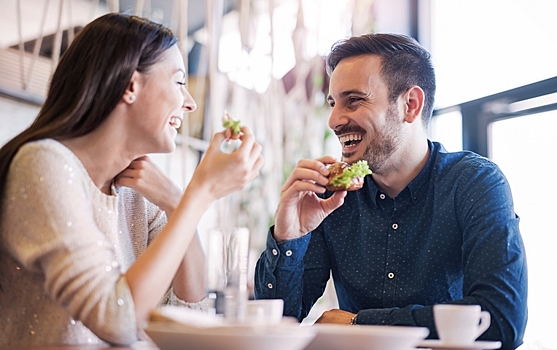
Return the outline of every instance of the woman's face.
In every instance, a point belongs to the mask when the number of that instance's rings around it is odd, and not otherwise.
[[[174,45],[164,53],[160,61],[151,66],[148,72],[139,74],[136,87],[136,99],[133,105],[136,112],[133,118],[134,130],[134,139],[139,141],[138,146],[143,149],[137,151],[142,154],[155,153],[167,153],[175,150],[175,137],[184,117],[184,112],[196,110],[196,104],[186,88],[186,72],[182,55],[177,45]],[[134,86],[132,82],[132,91]]]

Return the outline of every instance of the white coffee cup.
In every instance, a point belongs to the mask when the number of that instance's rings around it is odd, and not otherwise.
[[[479,305],[438,304],[433,306],[434,319],[439,339],[445,344],[453,344],[457,345],[466,344],[473,344],[478,337],[485,332],[490,325],[491,318],[488,311],[482,311]]]
[[[284,303],[282,299],[260,299],[256,300],[249,300],[246,304],[246,320],[251,323],[264,324],[279,324],[282,320]]]

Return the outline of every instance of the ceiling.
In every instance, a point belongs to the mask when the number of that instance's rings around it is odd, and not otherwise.
[[[63,30],[84,25],[94,18],[108,11],[107,0],[99,0],[2,0],[2,11],[0,11],[0,48],[4,48],[18,44],[20,37],[25,41],[30,41],[39,37],[41,33],[46,36],[53,35],[57,30],[59,17]],[[175,21],[172,15],[176,13],[175,4],[184,0],[143,0],[144,6],[142,15],[162,23],[174,30],[173,26]],[[188,36],[202,28],[205,23],[208,0],[188,0],[187,12]],[[135,14],[136,3],[142,2],[137,0],[119,0],[119,11]],[[219,0],[223,8],[223,14],[230,12],[236,7],[236,0]],[[63,14],[60,19],[60,1],[64,1],[62,9]],[[21,28],[17,25],[21,18]]]
[[[207,7],[208,0],[188,0],[188,15],[187,19],[188,27],[188,35],[190,35],[204,26],[206,17]],[[150,4],[151,14],[150,18],[158,20],[165,24],[166,26],[170,26],[175,4],[181,0],[152,0],[143,2],[146,4],[145,10],[147,10],[147,4]],[[120,11],[129,12],[133,12],[135,8],[137,0],[119,0],[120,6]],[[236,7],[236,0],[221,0],[223,8],[223,13],[228,13]],[[101,2],[106,2],[106,0],[102,0]],[[220,1],[214,1],[217,3]]]
[[[200,51],[201,43],[195,43],[193,34],[204,27],[207,16],[208,3],[217,8],[221,7],[223,15],[233,11],[241,0],[68,0],[1,0],[2,6],[0,13],[0,94],[7,94],[28,100],[36,100],[36,96],[42,96],[49,77],[51,67],[56,61],[49,61],[54,49],[55,33],[62,29],[66,39],[62,39],[61,49],[64,50],[64,41],[68,42],[68,32],[82,27],[98,16],[108,12],[111,5],[118,3],[120,12],[135,13],[137,4],[144,4],[141,15],[162,23],[178,34],[177,16],[179,3],[187,3],[187,31],[190,38],[190,51],[188,59],[188,71],[192,74],[199,73]],[[377,31],[389,30],[399,32],[411,33],[411,18],[418,0],[374,0],[374,25]],[[275,4],[295,2],[299,0],[250,0],[250,6],[256,6],[268,1]],[[42,37],[40,52],[41,57],[34,59],[32,51],[35,42]],[[25,43],[27,53],[23,56],[18,49],[20,41]],[[25,66],[33,67],[33,72],[21,69],[21,62],[26,59]]]

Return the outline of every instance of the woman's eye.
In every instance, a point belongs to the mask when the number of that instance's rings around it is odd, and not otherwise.
[[[177,84],[184,86],[186,85],[185,81],[178,81]]]

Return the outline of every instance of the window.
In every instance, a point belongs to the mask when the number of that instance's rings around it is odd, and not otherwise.
[[[490,129],[492,159],[500,166],[507,177],[512,187],[516,213],[521,217],[520,226],[527,253],[529,281],[528,305],[530,310],[525,341],[527,350],[537,345],[539,349],[557,349],[557,340],[555,316],[557,312],[557,255],[555,251],[557,244],[557,229],[552,218],[557,212],[557,189],[555,185],[555,153],[557,149],[557,139],[554,134],[557,129],[557,110],[500,121],[491,124]]]
[[[509,180],[513,193],[516,213],[521,217],[520,226],[527,253],[529,277],[529,318],[523,345],[519,349],[557,349],[557,339],[555,315],[557,311],[557,228],[551,221],[557,209],[553,170],[555,164],[557,117],[557,48],[557,22],[550,18],[557,12],[557,2],[540,0],[489,0],[451,1],[431,0],[431,47],[438,79],[437,109],[430,128],[430,138],[446,143],[447,150],[469,149],[490,157],[499,165]],[[459,127],[454,124],[461,124],[461,139],[454,139]]]

